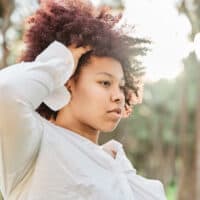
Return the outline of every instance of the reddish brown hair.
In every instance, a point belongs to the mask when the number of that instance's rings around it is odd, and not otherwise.
[[[39,53],[41,53],[52,41],[56,40],[66,45],[75,44],[78,46],[85,46],[90,45],[93,49],[92,51],[82,56],[75,73],[76,75],[82,66],[89,61],[90,56],[94,55],[97,56],[106,56],[111,57],[117,60],[121,63],[124,73],[126,83],[124,88],[126,103],[125,107],[128,111],[131,105],[130,91],[134,92],[138,97],[138,87],[134,80],[134,76],[140,76],[143,72],[143,68],[137,58],[138,55],[144,55],[147,49],[143,45],[150,42],[147,40],[128,36],[127,31],[133,28],[125,24],[119,28],[115,26],[121,18],[121,14],[114,16],[110,13],[108,8],[103,7],[98,9],[88,2],[79,0],[69,0],[65,1],[63,0],[57,2],[47,1],[41,4],[38,10],[27,20],[28,24],[24,36],[24,41],[26,45],[26,49],[23,53],[20,60],[23,61],[33,61]],[[43,103],[35,110],[48,120],[52,117],[56,118],[57,114],[58,113],[53,111]]]

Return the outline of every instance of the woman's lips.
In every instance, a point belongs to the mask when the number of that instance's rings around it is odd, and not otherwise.
[[[113,109],[107,112],[113,117],[116,118],[121,118],[122,113],[122,109],[120,108],[117,108]]]

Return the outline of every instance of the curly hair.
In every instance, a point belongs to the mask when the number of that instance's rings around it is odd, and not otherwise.
[[[150,41],[145,39],[136,37],[129,36],[127,30],[131,31],[133,27],[127,24],[124,24],[116,29],[116,27],[122,16],[122,14],[115,15],[111,14],[109,7],[96,7],[87,1],[75,0],[63,0],[55,1],[49,1],[41,2],[40,6],[34,14],[27,19],[27,29],[24,34],[24,40],[26,47],[20,58],[21,61],[33,61],[36,57],[39,54],[52,42],[56,40],[67,46],[75,43],[76,47],[91,45],[93,50],[83,55],[79,61],[75,74],[78,74],[82,66],[87,63],[92,55],[99,56],[99,57],[104,56],[111,57],[117,60],[121,63],[125,79],[125,86],[124,90],[125,98],[125,110],[129,110],[132,105],[130,91],[138,96],[139,87],[135,78],[142,75],[144,72],[143,67],[136,57],[139,55],[145,55],[148,49],[144,46]],[[52,117],[56,119],[58,111],[53,111],[46,105],[43,102],[36,110],[39,114],[49,120]]]

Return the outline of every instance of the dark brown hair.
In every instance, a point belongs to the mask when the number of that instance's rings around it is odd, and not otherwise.
[[[132,29],[132,27],[126,24],[117,28],[116,26],[122,17],[121,13],[115,16],[111,14],[109,9],[105,7],[97,8],[88,2],[79,0],[69,0],[65,1],[63,0],[57,2],[47,1],[41,4],[38,10],[31,16],[27,19],[27,29],[24,35],[24,41],[26,45],[26,49],[23,53],[20,59],[22,61],[33,61],[49,44],[55,40],[59,41],[67,46],[71,44],[76,44],[77,47],[91,45],[93,50],[90,52],[82,56],[80,59],[75,75],[83,65],[89,61],[90,56],[94,55],[97,56],[104,56],[111,57],[119,61],[122,66],[126,82],[124,90],[126,102],[125,109],[131,106],[130,91],[134,92],[137,96],[138,87],[134,80],[134,77],[143,74],[143,68],[137,58],[138,55],[144,55],[146,52],[145,44],[150,42],[147,40],[127,35]],[[56,118],[58,112],[55,112],[43,103],[35,110],[47,119]]]

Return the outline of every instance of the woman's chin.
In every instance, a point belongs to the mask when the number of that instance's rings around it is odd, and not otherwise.
[[[110,132],[115,131],[113,130],[117,127],[118,123],[114,123],[116,124],[112,124],[107,126],[106,125],[99,130],[102,132]]]

